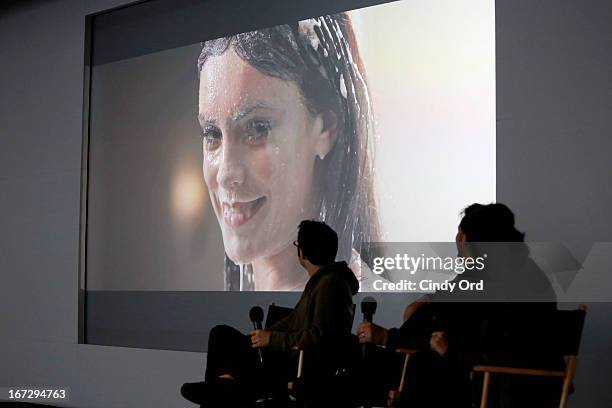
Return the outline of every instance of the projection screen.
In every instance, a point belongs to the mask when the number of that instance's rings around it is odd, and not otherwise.
[[[453,241],[460,210],[472,202],[495,202],[495,30],[494,1],[405,0],[294,21],[207,38],[198,38],[192,43],[95,64],[91,66],[87,200],[87,291],[302,291],[307,278],[296,259],[293,243],[300,219],[323,219],[339,233],[340,243],[339,259],[348,261],[357,275],[366,274],[368,254],[360,252],[365,242]]]

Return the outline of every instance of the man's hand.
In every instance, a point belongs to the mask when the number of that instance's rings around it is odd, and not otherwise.
[[[359,343],[371,343],[379,345],[386,345],[387,341],[388,330],[384,328],[373,323],[366,322],[360,324],[357,330],[358,339]]]
[[[269,346],[270,342],[270,338],[271,332],[266,330],[255,330],[250,333],[252,346],[254,348],[264,348]]]
[[[432,350],[436,352],[442,356],[444,356],[448,350],[448,341],[445,333],[440,331],[431,333],[430,342],[430,346]]]

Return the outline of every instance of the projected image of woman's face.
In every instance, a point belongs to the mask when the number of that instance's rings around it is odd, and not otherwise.
[[[239,57],[231,47],[225,53],[208,59],[201,69],[199,95],[199,119],[202,130],[203,160],[203,172],[214,210],[221,228],[226,254],[236,263],[249,263],[258,258],[274,255],[289,246],[294,239],[299,221],[313,216],[315,200],[313,186],[314,161],[317,150],[317,136],[321,128],[320,120],[311,114],[303,103],[299,88],[292,82],[264,75]]]

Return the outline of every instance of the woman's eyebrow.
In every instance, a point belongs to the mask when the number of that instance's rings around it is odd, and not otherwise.
[[[233,115],[232,120],[236,122],[237,121],[239,121],[251,113],[256,110],[263,109],[274,109],[273,107],[266,103],[262,101],[258,101],[246,107],[245,109],[239,110]]]
[[[198,116],[198,120],[201,126],[202,125],[212,125],[216,126],[218,124],[217,123],[216,119],[212,118],[210,118],[203,113],[199,113]]]
[[[262,101],[256,101],[256,102],[248,106],[244,109],[239,110],[234,113],[231,118],[233,122],[239,121],[253,112],[260,109],[271,110],[275,108],[269,104]],[[201,125],[207,124],[217,126],[217,119],[210,117],[204,112],[200,112],[198,115],[198,120]]]

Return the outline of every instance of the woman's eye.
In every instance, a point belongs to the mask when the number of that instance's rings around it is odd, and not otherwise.
[[[220,146],[222,139],[222,135],[221,131],[217,128],[211,126],[203,129],[202,132],[202,138],[206,148],[210,150],[215,149]]]
[[[264,120],[251,120],[247,125],[247,133],[246,131],[247,139],[246,137],[248,143],[257,145],[265,142],[272,128],[271,122]]]

